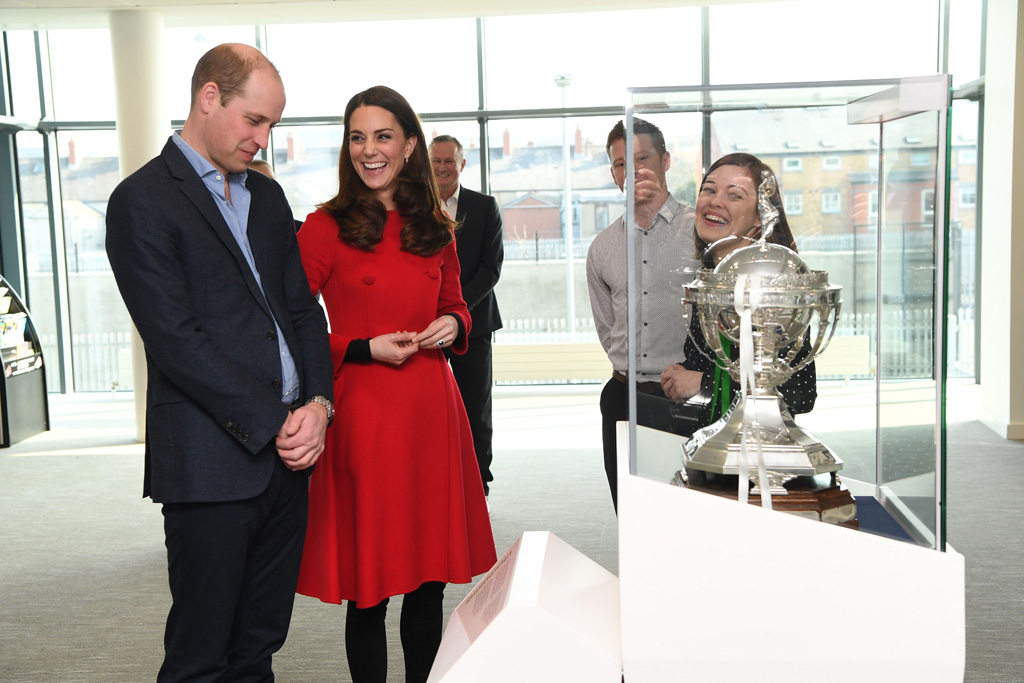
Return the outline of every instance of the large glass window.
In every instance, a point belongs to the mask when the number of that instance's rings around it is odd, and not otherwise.
[[[268,55],[281,72],[288,96],[286,116],[342,116],[348,100],[356,93],[376,85],[386,85],[400,92],[417,112],[469,111],[478,109],[476,34],[475,19],[468,18],[422,21],[356,22],[341,24],[298,24],[267,27]]]
[[[18,132],[16,137],[19,189],[24,230],[25,267],[27,279],[27,303],[42,344],[44,357],[48,365],[47,382],[49,391],[60,391],[60,374],[58,370],[58,351],[59,347],[56,298],[47,190],[42,135],[33,131]]]
[[[17,65],[10,70],[11,100],[13,114],[20,120],[32,121],[41,118],[40,101],[35,51],[35,39],[33,31],[10,31],[5,33],[7,44],[8,58],[11,65]]]
[[[109,30],[104,29],[55,30],[48,33],[51,74],[53,93],[53,117],[63,121],[116,120],[116,104],[113,67]]]
[[[274,157],[271,161],[277,179],[284,189],[295,219],[303,222],[307,215],[315,210],[317,205],[336,195],[338,190],[338,161],[343,130],[340,125],[327,126],[279,126],[273,130]]]
[[[954,88],[979,78],[982,52],[981,40],[982,32],[982,9],[984,0],[953,0],[950,4],[948,71],[952,77]]]
[[[627,87],[695,85],[702,81],[702,8],[674,8],[485,18],[482,44],[478,44],[477,18],[164,29],[166,100],[171,118],[186,117],[191,75],[197,58],[212,46],[229,41],[261,46],[282,72],[288,98],[285,117],[317,118],[320,125],[282,126],[273,134],[272,162],[299,221],[337,190],[337,166],[342,130],[337,123],[351,94],[381,82],[401,92],[424,118],[425,145],[436,134],[453,134],[464,143],[467,164],[461,181],[471,189],[490,188],[505,212],[506,264],[498,291],[506,318],[539,329],[591,334],[584,264],[589,241],[623,213],[623,194],[613,185],[604,148],[607,133],[618,117],[573,117],[533,119],[530,109],[617,107],[625,104]],[[837,21],[834,11],[810,0],[710,7],[710,71],[712,83],[771,81],[862,79],[934,73],[937,61],[938,5],[932,0],[869,0],[841,17],[843,32],[823,30]],[[703,158],[700,114],[653,114],[647,117],[663,129],[672,161],[667,178],[673,196],[692,206],[702,168],[726,152],[758,148],[777,169],[793,215],[806,227],[804,239],[838,239],[826,235],[854,232],[869,240],[879,218],[877,154],[855,154],[851,150],[877,148],[878,140],[800,139],[779,112],[745,113],[727,140],[720,137],[728,115],[717,114],[710,159]],[[115,134],[67,132],[59,137],[69,278],[83,278],[102,249],[102,210],[116,179]],[[43,35],[54,90],[48,113],[57,121],[113,121],[116,117],[109,31],[103,29],[63,29]],[[45,192],[37,134],[18,136],[29,272],[36,300],[53,299],[54,284],[39,277],[50,262]],[[964,250],[961,261],[964,292],[973,291],[974,226],[977,107],[973,105],[973,133],[958,131],[953,140],[951,229]],[[949,68],[957,85],[980,74],[981,0],[951,0]],[[10,57],[14,116],[30,121],[41,115],[33,31],[8,31],[5,36]],[[483,140],[479,120],[433,121],[448,112],[475,112],[481,103],[478,49],[484,53],[485,113],[502,111],[501,118],[488,119]],[[420,60],[380,51],[382,37],[390,45],[441,44]],[[73,332],[82,334],[99,324],[81,317],[92,304],[71,294]],[[771,68],[752,69],[758,49],[736,50],[736,45],[762,45],[765,36],[796,36],[800,41],[772,39],[763,49]],[[902,46],[897,57],[863,49],[864,36]],[[373,68],[352,68],[335,47],[344,43],[346,55],[374,53]],[[847,304],[856,310],[868,302],[858,300],[860,267]],[[109,175],[94,176],[99,157],[113,164]],[[928,197],[918,194],[919,219],[929,218]],[[566,203],[565,150],[569,150],[569,199]],[[643,44],[642,60],[623,46]],[[762,146],[768,137],[778,142],[770,151]],[[972,115],[954,114],[954,126]],[[974,315],[965,292],[965,315]],[[98,388],[109,388],[109,379],[96,380]],[[562,235],[568,223],[571,245]],[[861,254],[859,236],[851,248]],[[338,66],[312,70],[310,64]]]
[[[59,133],[57,137],[63,206],[66,257],[75,389],[81,391],[109,390],[116,386],[131,387],[130,364],[125,360],[118,361],[120,352],[130,354],[130,320],[116,286],[105,251],[106,207],[110,194],[120,179],[116,131],[78,131],[71,133]]]
[[[710,7],[710,61],[711,82],[717,84],[824,81],[904,77],[936,73],[939,4],[933,0],[910,0],[903,2],[884,0],[867,0],[857,3],[856,12],[813,0],[791,2],[751,3]],[[866,48],[868,44],[901,46],[898,51]]]
[[[252,26],[236,26],[232,27],[202,27],[166,28],[164,35],[164,63],[165,75],[163,91],[166,105],[170,109],[172,119],[186,119],[190,106],[191,78],[196,64],[201,56],[210,49],[222,43],[229,42],[256,45],[256,29]]]
[[[584,147],[578,156],[572,141],[571,162],[574,179],[571,207],[572,250],[567,252],[564,236],[565,186],[564,145],[562,122],[557,119],[503,120],[491,126],[492,141],[489,145],[491,188],[502,212],[505,244],[505,264],[496,290],[508,334],[525,327],[534,333],[530,341],[570,341],[573,326],[579,334],[593,333],[593,324],[579,318],[589,318],[590,309],[586,286],[584,260],[589,239],[582,237],[581,192],[612,184],[603,147]],[[569,316],[570,300],[572,295],[573,316]]]
[[[564,102],[568,106],[625,105],[626,87],[699,84],[701,79],[701,10],[693,8],[490,18],[485,19],[488,109],[557,108]],[[564,88],[557,86],[555,77],[569,75],[572,81]]]

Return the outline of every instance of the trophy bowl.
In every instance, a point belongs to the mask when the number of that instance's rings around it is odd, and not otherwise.
[[[720,364],[735,381],[740,381],[741,363],[730,351],[741,344],[741,316],[738,310],[748,310],[751,317],[753,385],[747,395],[738,396],[720,420],[696,432],[684,446],[685,469],[736,476],[745,470],[757,489],[757,468],[752,471],[740,465],[743,437],[759,446],[773,495],[786,495],[784,484],[794,478],[839,471],[843,462],[815,437],[795,424],[777,388],[824,351],[833,333],[841,307],[840,286],[829,284],[827,272],[810,270],[796,252],[781,245],[762,242],[737,249],[724,257],[714,270],[701,269],[692,283],[684,286],[683,302],[692,304],[705,339]]]

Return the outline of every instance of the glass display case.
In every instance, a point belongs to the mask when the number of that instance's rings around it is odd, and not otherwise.
[[[741,152],[756,156],[775,172],[781,202],[800,257],[811,270],[827,272],[830,284],[841,286],[841,305],[831,341],[816,359],[817,397],[812,410],[793,418],[841,460],[840,481],[856,497],[861,529],[945,551],[944,515],[945,381],[946,262],[951,134],[949,77],[942,75],[917,78],[846,82],[630,89],[626,112],[627,131],[637,118],[651,121],[674,136],[671,147],[690,158],[667,161],[705,169],[725,154]],[[650,402],[632,381],[630,396],[630,474],[669,484],[683,468],[683,451],[690,431],[647,418],[644,407]],[[637,349],[637,332],[645,314],[635,305],[652,285],[678,289],[680,317],[684,315],[682,283],[692,282],[699,266],[683,264],[661,282],[635,287],[630,299],[629,349]],[[633,225],[637,215],[633,140],[627,135],[627,225]],[[700,193],[701,176],[667,189],[683,204],[693,205]],[[638,283],[637,235],[643,231],[627,230],[628,282]],[[636,377],[642,354],[629,353],[630,377]],[[683,361],[684,339],[678,340],[679,362]],[[667,408],[676,415],[681,400]]]
[[[24,439],[49,429],[48,403],[43,355],[39,338],[26,307],[5,279],[0,275],[0,356],[3,372],[0,376],[0,447],[8,447]]]

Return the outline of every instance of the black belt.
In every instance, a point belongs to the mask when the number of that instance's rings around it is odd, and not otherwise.
[[[284,405],[290,410],[288,411],[293,412],[299,408],[303,406],[303,402],[296,400]]]
[[[636,385],[637,391],[647,394],[662,394],[663,392],[662,388],[659,382],[645,381],[647,382],[637,382]],[[613,378],[622,383],[626,383],[627,379],[625,375],[617,371],[613,371]]]

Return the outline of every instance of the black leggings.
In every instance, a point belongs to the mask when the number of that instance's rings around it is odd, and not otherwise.
[[[443,592],[446,584],[442,582],[428,582],[403,597],[400,622],[400,633],[406,669],[406,683],[425,683],[430,671],[441,641],[443,618]],[[384,683],[387,677],[388,663],[385,619],[389,598],[370,608],[357,608],[351,600],[347,607],[345,640],[346,652],[353,683]]]

